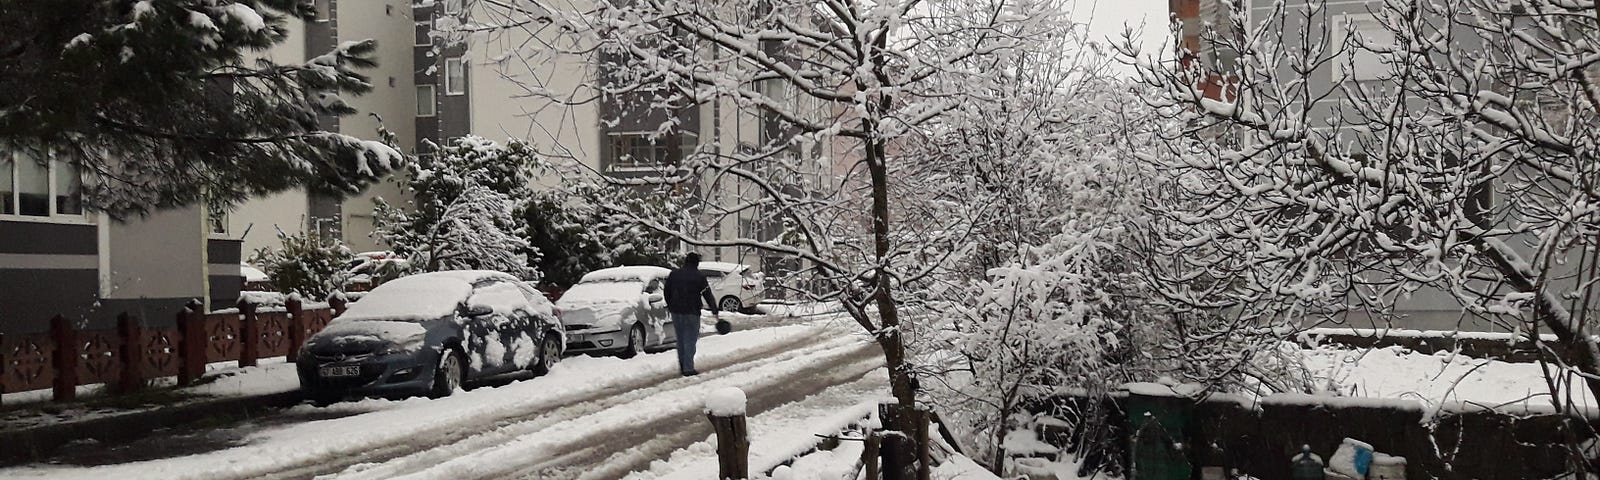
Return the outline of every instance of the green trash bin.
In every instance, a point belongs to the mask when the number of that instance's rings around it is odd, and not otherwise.
[[[1126,410],[1129,429],[1128,434],[1131,451],[1130,480],[1190,480],[1194,471],[1185,451],[1189,447],[1185,442],[1184,432],[1188,429],[1192,414],[1191,400],[1179,397],[1130,394],[1126,401]]]

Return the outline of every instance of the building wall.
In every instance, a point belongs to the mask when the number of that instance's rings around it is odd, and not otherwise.
[[[600,108],[594,103],[568,107],[529,94],[530,86],[573,98],[590,98],[596,93],[582,86],[594,73],[582,57],[562,57],[553,62],[539,65],[529,65],[520,61],[514,50],[527,47],[531,35],[518,29],[492,35],[475,35],[469,40],[467,48],[469,94],[472,100],[468,114],[471,133],[499,142],[509,139],[526,140],[543,152],[557,156],[575,158],[594,168],[601,167]],[[589,1],[562,2],[563,7],[575,9],[589,8]],[[485,15],[482,5],[474,3],[470,9],[471,15]]]
[[[153,324],[170,324],[174,315],[191,299],[205,299],[208,282],[206,233],[201,206],[154,212],[145,217],[123,221],[111,220],[104,224],[102,255],[107,255],[106,265],[110,271],[101,296],[99,310],[107,316],[94,322],[109,322],[118,312],[127,311]]]
[[[297,235],[303,233],[307,224],[307,196],[305,191],[297,189],[254,198],[236,207],[228,216],[228,237],[243,240],[242,248],[247,259],[256,251],[263,248],[276,249],[282,245],[276,234],[280,231],[290,235]]]
[[[396,135],[401,149],[410,149],[415,143],[415,98],[412,49],[414,23],[411,4],[408,0],[370,0],[354,1],[318,0],[318,7],[327,19],[309,24],[295,19],[289,22],[289,39],[260,55],[279,63],[296,63],[324,52],[340,42],[373,39],[377,42],[377,67],[363,72],[370,77],[373,89],[367,94],[345,98],[358,112],[344,117],[323,119],[325,127],[353,136],[375,140],[380,125]],[[311,195],[302,188],[251,199],[230,212],[228,235],[244,240],[242,248],[246,257],[260,248],[278,248],[277,231],[298,235],[312,225],[324,232],[336,232],[342,241],[357,252],[382,248],[371,237],[374,199],[382,198],[391,203],[404,203],[404,194],[392,177],[375,184],[362,193],[343,198]]]
[[[340,133],[363,138],[377,138],[379,125],[396,135],[399,147],[408,150],[415,142],[415,126],[416,101],[413,65],[414,23],[411,0],[346,0],[338,4],[338,36],[343,42],[370,38],[376,40],[378,67],[367,72],[372,77],[373,90],[365,95],[345,99],[359,112],[340,119]],[[343,223],[344,242],[355,251],[377,250],[381,248],[370,235],[373,229],[374,198],[382,198],[392,204],[403,203],[403,193],[393,177],[375,184],[362,193],[343,199],[341,211]]]

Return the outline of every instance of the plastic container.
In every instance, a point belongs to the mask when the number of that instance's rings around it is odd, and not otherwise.
[[[1374,453],[1372,464],[1367,476],[1367,480],[1405,480],[1407,463],[1404,457],[1393,456],[1380,453]]]
[[[1345,438],[1328,463],[1328,469],[1353,478],[1365,478],[1370,467],[1373,457],[1373,449],[1371,445],[1354,439]]]

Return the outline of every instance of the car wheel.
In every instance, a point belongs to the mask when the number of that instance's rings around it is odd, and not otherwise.
[[[459,352],[452,348],[445,348],[445,355],[441,358],[439,366],[435,369],[434,378],[429,393],[429,398],[440,398],[450,396],[462,383],[465,365]]]
[[[720,310],[726,312],[738,312],[742,311],[743,307],[742,303],[739,298],[732,296],[727,296],[720,299],[719,306]]]
[[[635,324],[630,330],[627,344],[624,349],[619,355],[622,358],[632,358],[644,352],[646,343],[645,338],[645,332],[642,325]]]
[[[548,373],[553,365],[560,361],[562,353],[562,348],[560,336],[552,332],[545,334],[544,339],[540,348],[539,357],[538,361],[532,366],[531,370],[537,375],[543,375]]]

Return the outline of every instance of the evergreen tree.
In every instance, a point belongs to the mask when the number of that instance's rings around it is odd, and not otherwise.
[[[365,93],[372,88],[368,78],[355,70],[373,67],[374,41],[347,42],[302,64],[282,65],[265,60],[247,61],[246,57],[285,41],[287,19],[315,20],[316,12],[310,0],[169,0],[157,1],[56,0],[5,0],[4,15],[0,15],[0,150],[27,150],[73,163],[88,175],[85,194],[88,205],[120,216],[159,208],[195,204],[209,197],[221,204],[302,186],[319,193],[343,194],[356,192],[404,160],[398,151],[386,144],[321,130],[318,117],[354,113],[340,95]]]

